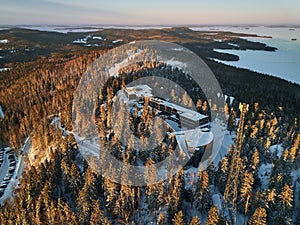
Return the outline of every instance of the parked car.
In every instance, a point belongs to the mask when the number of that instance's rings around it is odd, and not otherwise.
[[[8,179],[7,181],[3,181],[2,184],[7,186],[8,182],[9,183]]]
[[[12,175],[11,174],[7,174],[9,175],[5,175],[7,176],[3,178],[3,181],[7,181],[11,179]]]
[[[13,151],[10,149],[5,152],[8,154],[12,152]]]

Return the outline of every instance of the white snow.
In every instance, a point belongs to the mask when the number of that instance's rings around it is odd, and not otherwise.
[[[228,104],[232,105],[233,101],[235,98],[236,97],[224,95],[225,99],[225,102],[228,96],[230,99],[230,103]]]
[[[88,39],[92,37],[89,35],[86,36],[86,37],[79,39],[73,41],[73,43],[80,44],[87,44]]]
[[[230,43],[227,44],[235,47],[240,47],[238,44]]]
[[[119,40],[113,40],[112,42],[113,44],[124,41],[121,39],[117,39]]]
[[[83,46],[87,47],[91,47],[96,46],[96,47],[101,45],[97,44],[86,44]]]
[[[173,69],[177,67],[180,69],[183,69],[187,67],[186,63],[181,62],[173,59],[165,61],[166,64],[172,66],[173,68]]]
[[[270,150],[269,148],[270,152],[274,155],[275,153],[279,159],[280,158],[284,150],[283,146],[280,144],[278,145],[274,145],[270,146]]]
[[[4,118],[4,113],[0,104],[0,118]]]
[[[216,42],[223,42],[223,40],[221,39],[212,39]]]
[[[0,72],[5,71],[7,71],[11,69],[12,68],[6,67],[2,68],[0,68]]]
[[[266,190],[268,188],[270,176],[273,168],[274,166],[273,164],[269,163],[267,164],[262,164],[259,169],[258,172],[258,177],[260,178],[261,182],[262,189]]]
[[[213,194],[212,197],[213,205],[217,206],[219,213],[223,212],[222,211],[222,204],[223,196],[219,193],[215,194]]]
[[[61,126],[60,117],[54,117],[52,121],[51,120],[51,125],[56,125],[59,130],[62,131],[62,132],[64,136],[68,136],[69,134],[69,133],[66,129]]]
[[[92,39],[97,40],[105,40],[100,36],[93,36]]]
[[[1,40],[0,39],[0,44],[5,44],[9,43],[9,40],[5,39]]]
[[[183,51],[185,49],[181,48],[173,48],[170,50],[177,51]]]
[[[111,76],[117,77],[118,75],[118,71],[123,68],[127,66],[129,64],[130,60],[131,60],[138,56],[139,54],[140,56],[143,51],[144,53],[144,50],[142,50],[138,49],[138,51],[134,53],[130,50],[127,52],[128,58],[125,58],[122,62],[118,63],[115,64],[113,68],[112,66],[109,70],[110,77]]]
[[[81,44],[81,43],[85,44],[88,42],[84,39],[76,39],[78,40],[74,40],[73,43],[77,43]]]

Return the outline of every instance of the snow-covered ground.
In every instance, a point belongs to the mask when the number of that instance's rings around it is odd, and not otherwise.
[[[167,63],[165,64],[172,66],[173,70],[174,69],[177,67],[183,70],[187,68],[187,65],[184,63],[179,61],[173,60],[168,60],[164,62]]]
[[[7,71],[11,69],[12,68],[6,67],[2,68],[0,68],[0,72],[5,71]]]
[[[0,118],[4,119],[2,118],[4,118],[4,113],[0,104]]]
[[[234,47],[240,47],[238,44],[230,43],[227,44],[230,45]]]
[[[9,40],[7,39],[2,39],[4,40],[0,40],[0,44],[5,44],[9,43]]]
[[[124,41],[120,39],[118,40],[113,40],[112,42],[113,44],[118,43]]]
[[[109,72],[110,76],[114,76],[117,77],[118,75],[118,71],[123,68],[127,66],[131,61],[132,60],[136,57],[140,55],[145,51],[143,50],[138,49],[137,52],[132,52],[134,51],[130,50],[127,52],[128,57],[124,59],[124,60],[119,63],[116,63],[113,67],[109,68]]]
[[[261,186],[263,190],[266,190],[268,187],[271,174],[272,170],[274,166],[273,164],[269,163],[265,164],[263,164],[259,167],[258,174],[259,179],[260,177],[261,182]]]
[[[87,44],[89,38],[91,38],[90,34],[89,36],[88,34],[86,37],[79,39],[73,41],[73,43],[80,44]]]
[[[277,155],[278,159],[279,158],[281,157],[284,150],[283,146],[280,144],[278,145],[272,145],[269,150],[270,150],[270,151],[273,155]]]
[[[97,40],[106,40],[104,39],[100,36],[93,36],[92,39]]]

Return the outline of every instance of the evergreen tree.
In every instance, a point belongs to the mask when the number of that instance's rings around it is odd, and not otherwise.
[[[184,225],[186,224],[184,220],[183,212],[182,211],[178,211],[180,212],[175,213],[173,220],[172,218],[173,225]]]
[[[200,219],[196,216],[197,217],[193,217],[189,225],[201,225]]]
[[[219,218],[218,209],[214,204],[210,209],[208,213],[208,217],[206,222],[205,225],[217,225],[219,221]]]
[[[267,215],[266,211],[265,209],[260,207],[261,208],[256,209],[254,213],[250,219],[248,223],[250,225],[267,225],[267,219],[266,221]]]

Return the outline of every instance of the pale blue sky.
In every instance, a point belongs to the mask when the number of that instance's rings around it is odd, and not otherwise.
[[[300,0],[254,0],[250,1],[234,0],[184,0],[151,0],[149,1],[141,0],[59,0],[0,0],[0,24],[4,25],[9,24],[121,24],[140,25],[189,24],[296,24],[300,25]]]

